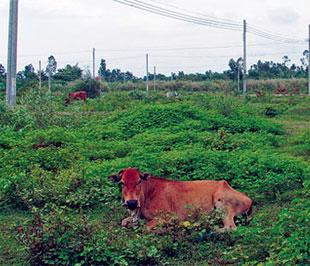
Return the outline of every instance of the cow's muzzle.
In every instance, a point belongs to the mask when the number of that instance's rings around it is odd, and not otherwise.
[[[136,200],[130,200],[126,201],[124,205],[130,210],[134,210],[138,208],[138,201]]]

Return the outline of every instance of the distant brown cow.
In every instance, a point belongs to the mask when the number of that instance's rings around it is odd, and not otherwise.
[[[149,230],[155,227],[160,214],[165,213],[171,213],[175,214],[181,219],[185,220],[188,216],[190,210],[188,206],[194,207],[209,212],[216,208],[225,210],[224,226],[223,230],[231,229],[235,231],[236,227],[234,221],[234,217],[244,213],[250,215],[252,208],[252,200],[244,194],[237,191],[230,187],[226,181],[211,181],[207,180],[195,181],[176,181],[154,176],[147,173],[142,173],[136,168],[128,168],[119,172],[119,174],[110,176],[110,180],[121,183],[124,206],[128,209],[130,216],[122,221],[122,225],[126,226],[131,223],[135,223],[139,218],[143,218],[147,220],[147,227]]]
[[[87,98],[87,92],[85,91],[78,91],[74,92],[68,94],[69,98],[65,99],[65,103],[66,105],[70,103],[71,101],[76,100],[83,100],[85,102]]]

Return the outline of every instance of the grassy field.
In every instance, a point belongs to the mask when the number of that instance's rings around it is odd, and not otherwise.
[[[190,93],[182,92],[178,98],[167,98],[158,93],[147,97],[142,93],[132,92],[111,92],[85,103],[76,102],[67,107],[63,106],[63,95],[49,96],[43,93],[32,92],[24,98],[16,109],[11,110],[0,104],[0,265],[306,265],[310,263],[309,210],[310,166],[310,98],[299,96],[277,97],[240,97],[194,92]],[[128,229],[121,229],[120,223],[126,212],[121,205],[121,194],[118,186],[109,182],[106,177],[128,166],[137,167],[144,171],[177,180],[225,179],[235,188],[248,194],[255,202],[253,219],[248,226],[241,217],[237,219],[238,231],[220,234],[215,232],[219,224],[220,213],[188,219],[186,225],[172,216],[162,228],[163,234],[146,233],[143,225]]]

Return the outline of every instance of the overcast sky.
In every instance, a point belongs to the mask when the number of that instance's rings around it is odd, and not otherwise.
[[[48,55],[54,55],[59,67],[69,64],[78,63],[83,68],[91,65],[93,47],[97,48],[97,67],[101,58],[106,58],[108,67],[131,71],[137,75],[143,75],[145,71],[145,52],[150,53],[150,70],[156,64],[158,72],[165,73],[176,72],[180,70],[187,72],[203,72],[207,70],[220,71],[227,69],[228,59],[242,57],[242,47],[226,48],[222,47],[242,45],[242,32],[219,29],[187,23],[149,13],[108,0],[19,0],[18,68],[21,69],[24,65],[32,63],[37,68],[40,59],[45,67]],[[294,38],[306,39],[310,22],[310,0],[172,0],[168,1],[160,0],[148,1],[154,4],[166,2],[186,10],[241,22],[244,18],[250,24],[261,29]],[[303,51],[307,49],[307,45],[276,44],[269,40],[248,34],[248,42],[249,66],[259,59],[266,60],[282,61],[282,55],[288,55],[292,62],[298,63]],[[9,0],[0,0],[0,63],[6,66]],[[199,48],[206,47],[205,49],[177,49],[180,48]],[[265,44],[267,45],[251,46],[255,44]]]

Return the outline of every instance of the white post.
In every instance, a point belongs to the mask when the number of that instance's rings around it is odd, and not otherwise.
[[[148,63],[149,59],[148,56],[148,52],[146,55],[146,92],[148,96],[149,88],[149,78]]]
[[[153,79],[154,83],[154,91],[156,91],[156,66],[154,66],[154,75]]]
[[[18,0],[10,0],[9,21],[9,33],[8,40],[7,73],[6,96],[7,104],[10,106],[16,106],[16,79],[17,57],[17,46],[18,24]]]
[[[95,48],[93,48],[93,79],[95,79]]]
[[[247,29],[246,20],[244,20],[243,23],[243,66],[244,70],[243,77],[243,95],[246,95],[247,91],[247,59],[246,42],[246,33]]]
[[[240,67],[238,62],[237,75],[237,91],[239,94],[240,90]]]
[[[41,60],[39,60],[39,90],[41,90],[42,82],[41,71],[42,73],[41,66]]]
[[[309,32],[308,47],[308,96],[310,96],[310,23],[309,25]]]

